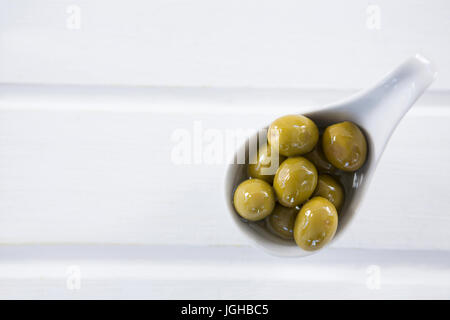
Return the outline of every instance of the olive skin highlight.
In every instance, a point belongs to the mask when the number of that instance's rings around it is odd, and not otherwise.
[[[272,153],[270,145],[265,144],[261,149],[259,149],[253,160],[248,166],[247,170],[248,176],[252,178],[257,178],[265,181],[272,184],[276,171],[281,163],[287,158],[275,152]],[[276,164],[274,160],[278,161]],[[271,168],[272,165],[275,168]],[[274,161],[274,163],[271,162]]]
[[[270,214],[271,214],[275,206],[275,195],[272,187],[265,181],[258,179],[248,179],[240,184],[235,191],[234,196],[234,207],[240,216],[250,221],[256,221],[264,219]]]
[[[303,203],[312,195],[317,186],[318,174],[316,168],[310,161],[303,157],[292,157],[294,158],[289,158],[282,163],[278,169],[275,176],[273,186],[279,202],[286,207],[294,207]]]
[[[331,202],[322,197],[314,197],[306,203],[303,206],[297,216],[294,227],[294,238],[297,245],[304,250],[309,251],[315,251],[322,248],[331,241],[335,234],[338,224],[338,219],[337,210]]]
[[[271,215],[267,216],[267,223],[268,229],[281,238],[287,240],[293,239],[293,230],[295,222],[295,219],[297,215],[299,210],[296,208],[288,208],[281,205],[277,204]]]
[[[272,122],[268,130],[268,143],[279,148],[279,153],[287,157],[298,156],[305,154],[313,150],[319,139],[319,131],[315,123],[307,117],[300,115],[288,115],[279,118]]]
[[[321,143],[318,143],[311,152],[308,153],[303,156],[308,159],[310,161],[315,165],[317,170],[322,173],[335,173],[337,170],[327,159],[322,149],[322,147]]]
[[[361,168],[365,163],[367,155],[367,144],[365,136],[359,128],[353,123],[347,121],[332,125],[326,128],[322,137],[322,148],[327,159],[333,166],[343,171],[352,172]]]
[[[318,183],[315,191],[313,195],[316,196],[320,196],[325,198],[331,202],[335,206],[338,211],[340,210],[344,202],[344,190],[341,184],[335,179],[331,176],[326,174],[321,174],[318,178]]]

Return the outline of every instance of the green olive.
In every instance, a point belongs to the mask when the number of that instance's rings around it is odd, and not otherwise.
[[[275,176],[273,185],[279,202],[284,206],[289,207],[294,207],[306,201],[313,193],[317,185],[318,175],[316,168],[310,161],[303,157],[295,157],[293,158],[289,158],[282,163],[278,169]]]
[[[269,144],[279,147],[279,153],[285,156],[297,156],[305,154],[311,151],[317,143],[319,138],[319,132],[317,127],[314,122],[305,116],[297,115],[288,115],[279,118],[272,122],[268,131],[268,140]]]
[[[293,230],[296,216],[299,210],[296,208],[288,208],[281,205],[277,204],[271,215],[268,216],[267,221],[268,228],[274,233],[280,237],[287,240],[293,239]]]
[[[258,179],[248,179],[240,184],[235,191],[234,196],[234,206],[239,215],[248,220],[255,221],[263,219],[272,213],[275,206],[275,196],[272,187],[265,181]]]
[[[319,172],[332,173],[336,171],[336,170],[327,159],[324,154],[320,143],[318,143],[311,152],[310,152],[303,156],[306,158],[314,164]]]
[[[314,196],[320,196],[330,201],[335,207],[339,211],[344,201],[344,190],[340,183],[329,175],[324,174],[320,175],[319,174],[317,187],[314,193]]]
[[[366,160],[367,154],[367,144],[365,136],[357,126],[350,122],[346,121],[327,127],[322,138],[322,146],[326,157],[331,164],[337,168],[348,172],[352,172],[357,170],[363,166]]]
[[[332,203],[323,197],[314,197],[306,203],[303,206],[297,216],[294,227],[294,238],[297,245],[301,248],[307,251],[314,251],[322,248],[333,238],[337,229],[338,221],[338,217],[336,209]]]
[[[270,146],[266,144],[260,149],[258,151],[254,158],[248,166],[248,175],[253,178],[261,179],[271,184],[273,183],[274,176],[279,165],[287,158],[275,152],[272,154]],[[273,165],[271,169],[272,159],[276,160]]]

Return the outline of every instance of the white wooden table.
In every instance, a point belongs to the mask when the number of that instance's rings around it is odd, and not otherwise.
[[[189,3],[174,1],[128,1],[126,6],[103,1],[43,2],[23,1],[0,2],[0,298],[398,298],[450,298],[450,169],[450,120],[449,3],[442,1],[408,1],[408,16],[404,15],[405,2],[377,1],[382,13],[381,29],[367,27],[367,6],[354,0],[342,7],[332,1],[304,6],[295,1],[229,2],[195,0]],[[228,218],[223,201],[223,176],[225,164],[175,164],[171,161],[172,133],[179,128],[192,133],[197,122],[207,129],[258,128],[280,114],[298,112],[332,102],[374,82],[397,63],[419,50],[434,59],[440,70],[440,77],[400,124],[386,150],[366,200],[349,230],[328,250],[306,259],[281,259],[268,256],[248,244]],[[80,8],[81,24],[73,22]]]

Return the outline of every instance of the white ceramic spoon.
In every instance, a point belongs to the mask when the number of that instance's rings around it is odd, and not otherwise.
[[[395,128],[406,113],[436,77],[436,72],[431,62],[421,55],[415,55],[404,62],[373,87],[357,94],[343,101],[329,105],[317,111],[303,114],[314,120],[319,127],[324,127],[330,124],[348,120],[357,124],[364,132],[368,141],[368,154],[367,161],[363,167],[355,173],[345,175],[346,198],[344,207],[340,210],[338,228],[334,240],[340,236],[348,225],[361,204],[379,160]],[[227,170],[225,178],[225,200],[231,216],[236,225],[249,239],[269,253],[279,256],[306,256],[319,251],[309,252],[305,251],[298,247],[292,242],[282,240],[265,230],[261,225],[245,223],[236,212],[232,203],[234,191],[238,184],[246,179],[246,164],[230,164]],[[236,152],[248,152],[248,142]]]

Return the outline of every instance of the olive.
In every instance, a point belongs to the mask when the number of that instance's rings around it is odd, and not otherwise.
[[[317,127],[313,121],[306,117],[301,115],[286,115],[273,121],[268,130],[268,143],[279,148],[279,153],[285,156],[297,156],[305,154],[311,151],[317,143],[319,138],[319,132]]]
[[[266,145],[259,149],[253,160],[248,166],[248,175],[253,178],[256,178],[264,180],[271,184],[273,183],[274,176],[279,165],[287,158],[275,152],[272,154],[270,146]],[[275,160],[273,164],[273,168],[271,168],[273,158]]]
[[[314,197],[303,205],[297,216],[294,227],[294,238],[297,245],[301,248],[307,251],[312,251],[320,249],[326,245],[334,237],[338,223],[338,217],[336,209],[332,203],[323,197]]]
[[[258,179],[248,179],[240,184],[235,191],[234,196],[234,206],[239,215],[248,220],[253,221],[261,220],[271,214],[275,206],[275,196],[272,187],[265,181]]]
[[[316,196],[320,196],[325,198],[331,202],[335,207],[339,211],[344,201],[344,190],[340,183],[329,175],[323,174],[318,176],[318,180],[317,187],[313,195]]]
[[[288,208],[281,205],[277,204],[271,215],[267,216],[267,221],[268,229],[280,237],[287,240],[293,239],[293,229],[296,217],[299,210],[296,208]]]
[[[355,171],[362,167],[366,160],[367,154],[367,144],[365,136],[357,126],[350,122],[346,121],[332,125],[326,128],[322,138],[322,146],[326,157],[331,164],[337,168],[349,172]]]
[[[278,200],[283,206],[290,207],[294,207],[306,201],[313,193],[317,185],[318,175],[316,168],[310,161],[303,157],[293,157],[285,160],[278,169],[275,175],[273,184]]]
[[[336,170],[327,159],[324,154],[320,143],[318,143],[311,152],[310,152],[303,156],[306,158],[314,164],[319,172],[333,173],[338,170]]]

